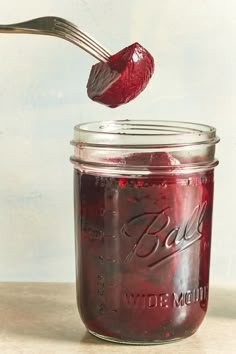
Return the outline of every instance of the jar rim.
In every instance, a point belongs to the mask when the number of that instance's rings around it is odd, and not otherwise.
[[[125,148],[129,146],[136,147],[154,147],[158,148],[169,147],[175,147],[199,145],[213,145],[219,142],[219,139],[216,134],[216,129],[212,126],[204,124],[181,121],[163,120],[141,120],[126,119],[122,120],[96,121],[79,124],[74,127],[74,139],[71,144],[76,145],[105,146]]]

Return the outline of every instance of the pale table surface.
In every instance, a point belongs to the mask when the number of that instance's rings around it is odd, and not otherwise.
[[[170,344],[150,346],[134,346],[115,344],[99,340],[88,333],[80,320],[75,303],[75,284],[61,283],[0,283],[0,354],[28,353],[33,354],[61,353],[102,354],[124,353],[135,354],[141,353],[156,354],[168,353],[177,354],[232,353],[236,353],[236,288],[224,288],[211,287],[210,305],[206,319],[196,334],[184,340]]]

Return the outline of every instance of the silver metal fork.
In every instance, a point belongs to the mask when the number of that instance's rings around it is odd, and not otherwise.
[[[110,52],[106,49],[93,38],[89,35],[82,31],[74,24],[62,18],[56,17],[43,17],[24,22],[14,24],[4,25],[0,25],[0,33],[23,33],[30,34],[47,35],[59,37],[73,43],[78,46],[82,49],[96,58],[100,61],[108,61],[110,56]]]

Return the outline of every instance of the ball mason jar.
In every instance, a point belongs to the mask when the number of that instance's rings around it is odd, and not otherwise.
[[[74,154],[71,158],[74,168],[75,238],[77,283],[77,299],[79,312],[83,322],[91,334],[106,340],[130,344],[157,344],[176,340],[190,336],[196,331],[203,320],[207,310],[208,300],[214,176],[214,167],[219,163],[215,158],[215,144],[219,141],[214,128],[206,125],[183,122],[147,120],[118,120],[86,123],[76,126],[74,130]]]

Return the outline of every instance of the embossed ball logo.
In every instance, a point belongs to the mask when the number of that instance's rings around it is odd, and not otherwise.
[[[121,235],[127,237],[132,238],[134,242],[130,250],[126,255],[124,261],[125,263],[132,262],[136,256],[137,257],[143,260],[148,268],[153,269],[165,261],[170,259],[178,252],[180,252],[197,242],[202,236],[202,229],[207,207],[207,203],[206,201],[200,205],[197,205],[190,213],[189,217],[184,224],[175,226],[176,227],[171,226],[171,208],[166,208],[157,212],[146,212],[130,219],[121,229]]]

